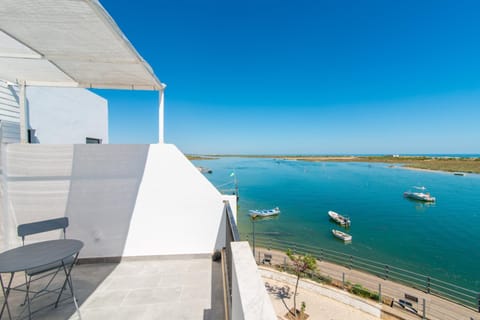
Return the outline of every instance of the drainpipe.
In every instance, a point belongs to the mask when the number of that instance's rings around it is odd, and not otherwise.
[[[162,86],[159,91],[159,140],[158,144],[163,144],[164,142],[164,90],[165,92],[166,85],[162,83]]]
[[[28,118],[26,104],[27,104],[26,93],[26,85],[25,81],[20,82],[19,103],[19,110],[20,138],[20,142],[23,144],[27,143],[27,129],[28,131],[27,122],[27,116]]]

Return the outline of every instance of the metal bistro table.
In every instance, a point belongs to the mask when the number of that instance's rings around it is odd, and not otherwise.
[[[10,278],[6,284],[0,275],[0,280],[4,297],[4,302],[0,314],[0,319],[2,318],[4,310],[7,309],[9,319],[12,319],[8,302],[8,298],[11,290],[27,291],[26,299],[29,315],[28,315],[31,320],[30,299],[27,286],[26,290],[22,290],[11,288],[13,278],[16,272],[25,272],[32,269],[50,265],[48,264],[58,263],[59,267],[62,267],[65,274],[65,280],[60,290],[55,306],[56,307],[67,284],[73,297],[73,300],[78,312],[78,306],[75,298],[71,276],[71,272],[80,251],[84,245],[82,241],[70,239],[62,239],[60,240],[55,240],[39,242],[15,248],[4,252],[0,254],[0,274],[5,273],[10,273]],[[73,256],[75,257],[73,263],[69,264],[63,263]]]

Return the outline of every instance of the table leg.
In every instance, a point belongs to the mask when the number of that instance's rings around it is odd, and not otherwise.
[[[10,320],[12,319],[10,309],[8,303],[8,297],[10,293],[11,284],[13,280],[14,274],[14,272],[13,271],[10,275],[10,279],[6,288],[5,286],[2,277],[0,273],[0,281],[5,301],[4,301],[0,314],[0,319],[2,318],[5,307],[6,307],[8,315]]]

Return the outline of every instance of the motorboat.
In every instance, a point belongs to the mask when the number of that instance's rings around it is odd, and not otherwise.
[[[352,236],[344,232],[334,229],[332,229],[332,232],[335,237],[342,240],[346,242],[348,241],[352,241]]]
[[[435,202],[436,198],[431,196],[430,193],[417,192],[413,192],[407,191],[409,192],[404,192],[404,197],[409,198],[416,200],[428,202]]]
[[[280,212],[280,211],[279,207],[274,207],[276,208],[259,210],[257,209],[253,210],[249,210],[249,212],[250,216],[254,218],[257,217],[264,217],[275,216],[279,214]]]
[[[341,215],[333,211],[328,211],[328,214],[333,221],[334,219],[334,221],[342,226],[347,227],[347,228],[350,227],[351,222],[349,218]]]

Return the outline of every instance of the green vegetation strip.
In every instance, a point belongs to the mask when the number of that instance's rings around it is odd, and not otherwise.
[[[409,168],[429,170],[451,172],[475,173],[480,175],[480,158],[441,157],[419,156],[342,156],[304,156],[300,155],[296,156],[288,155],[213,155],[208,156],[191,155],[187,156],[190,160],[213,160],[222,157],[264,158],[268,158],[280,160],[306,161],[313,162],[368,162],[389,163],[393,165],[397,164]]]

